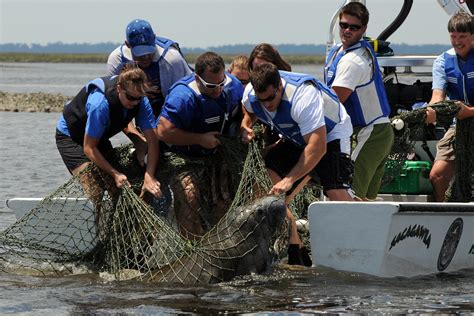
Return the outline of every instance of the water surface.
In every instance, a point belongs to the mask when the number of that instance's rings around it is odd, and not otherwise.
[[[321,268],[296,268],[280,267],[270,276],[250,276],[223,284],[188,286],[169,284],[156,284],[130,281],[124,282],[109,281],[94,274],[84,274],[62,277],[38,277],[0,273],[0,314],[45,315],[93,314],[209,314],[227,313],[236,314],[260,314],[369,313],[443,313],[474,313],[474,271],[464,271],[447,275],[434,275],[408,279],[404,278],[383,279],[370,276]],[[68,179],[69,175],[55,147],[54,130],[59,113],[22,113],[0,112],[0,231],[16,220],[13,215],[5,206],[5,200],[14,197],[42,197],[53,192]],[[0,90],[14,92],[58,92],[73,96],[85,82],[100,75],[105,66],[96,64],[0,64],[1,75]],[[305,66],[294,70],[317,75],[319,70],[315,67]],[[113,139],[116,144],[126,141],[124,137]]]

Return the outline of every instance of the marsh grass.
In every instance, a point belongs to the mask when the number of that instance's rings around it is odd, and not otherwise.
[[[20,62],[27,63],[31,62],[52,63],[107,63],[108,54],[71,54],[39,53],[0,53],[0,62]],[[284,59],[288,61],[291,64],[324,64],[324,55],[303,55],[289,54],[287,55],[282,55]],[[239,54],[221,54],[226,64],[230,64],[233,58]],[[185,57],[189,63],[193,64],[198,55],[199,54],[186,54]]]

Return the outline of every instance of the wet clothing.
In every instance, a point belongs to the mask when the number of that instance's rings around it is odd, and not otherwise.
[[[145,69],[143,69],[147,76],[152,89],[149,96],[155,117],[158,117],[169,89],[173,84],[183,77],[193,72],[181,52],[177,43],[171,40],[159,37],[156,37],[156,52],[153,57],[151,65]],[[124,44],[118,47],[109,55],[107,65],[107,75],[118,75],[125,65],[133,62],[131,50]]]
[[[216,99],[211,98],[204,95],[200,92],[194,74],[185,77],[174,84],[171,88],[162,110],[161,116],[169,121],[177,128],[188,132],[197,133],[205,133],[215,131],[225,135],[235,133],[235,129],[241,124],[235,120],[241,116],[239,115],[243,90],[243,86],[237,78],[226,72],[226,82],[220,96]],[[212,154],[215,150],[206,149],[198,145],[182,146],[168,144],[169,149],[176,152],[199,156]]]
[[[328,55],[325,67],[325,82],[331,87],[343,87],[353,91],[344,104],[354,127],[353,140],[355,144],[352,157],[355,163],[353,186],[356,195],[361,198],[375,199],[379,190],[384,171],[384,164],[393,144],[394,134],[389,120],[390,108],[376,56],[370,44],[365,41],[361,40],[345,50],[342,48],[342,44],[335,46]],[[383,132],[384,139],[377,133]]]

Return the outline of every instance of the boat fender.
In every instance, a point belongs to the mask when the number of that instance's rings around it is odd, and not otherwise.
[[[404,121],[401,119],[397,118],[397,119],[392,120],[391,124],[395,130],[399,131],[403,129],[404,127]]]
[[[309,232],[309,224],[307,220],[303,219],[300,219],[296,221],[297,230],[302,233]]]

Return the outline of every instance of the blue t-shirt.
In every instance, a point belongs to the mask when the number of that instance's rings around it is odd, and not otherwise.
[[[110,119],[109,104],[103,92],[98,89],[95,89],[89,94],[86,105],[87,119],[85,132],[88,136],[99,139],[103,136],[110,125]],[[140,103],[138,112],[135,118],[135,123],[142,131],[156,127],[156,121],[148,98],[144,97]],[[61,115],[56,127],[60,132],[70,137],[70,133],[63,115]],[[123,106],[124,116],[125,116],[128,110]]]
[[[243,85],[233,76],[227,73],[227,82],[219,97],[215,99],[202,95],[198,90],[193,79],[194,75],[186,77],[172,87],[166,99],[160,115],[172,123],[175,127],[188,132],[203,133],[214,131],[223,132],[226,122],[233,119],[240,108],[243,91]]]
[[[443,53],[435,59],[432,69],[432,89],[437,89],[446,90],[447,84],[447,79],[445,69],[445,62],[444,53]]]

